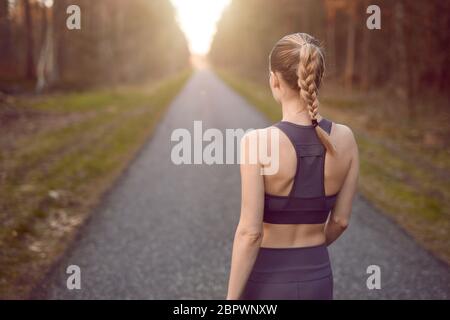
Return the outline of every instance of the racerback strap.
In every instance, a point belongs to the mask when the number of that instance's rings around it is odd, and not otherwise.
[[[316,131],[312,125],[308,126],[299,125],[285,121],[280,121],[274,125],[286,134],[295,148],[297,159],[297,167],[293,185],[288,198],[312,198],[325,196],[324,181],[324,172],[325,154],[326,150],[319,138]],[[324,118],[317,124],[330,135],[332,122]]]

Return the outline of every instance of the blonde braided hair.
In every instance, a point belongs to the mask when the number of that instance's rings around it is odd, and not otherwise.
[[[329,134],[318,125],[317,118],[319,104],[318,93],[324,72],[325,67],[324,58],[319,42],[310,35],[303,33],[295,33],[284,37],[277,42],[270,55],[270,63],[272,71],[279,71],[286,82],[294,89],[299,90],[300,96],[305,102],[313,125],[320,140],[328,152],[333,156],[337,153],[336,148],[330,139]]]

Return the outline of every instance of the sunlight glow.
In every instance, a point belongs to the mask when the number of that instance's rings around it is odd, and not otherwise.
[[[216,25],[224,9],[230,2],[230,0],[171,0],[171,1],[177,12],[177,20],[185,34],[188,41],[191,53],[196,54],[206,54],[209,50],[213,36],[216,30]]]

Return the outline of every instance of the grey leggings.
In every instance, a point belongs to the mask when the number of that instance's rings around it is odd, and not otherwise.
[[[300,299],[315,300],[328,300],[333,298],[333,277],[327,248],[325,244],[317,246],[294,248],[260,248],[257,258],[243,293],[240,300],[263,300],[267,299],[280,300],[296,300]]]

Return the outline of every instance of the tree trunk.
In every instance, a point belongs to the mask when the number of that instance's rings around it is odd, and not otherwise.
[[[5,65],[9,61],[11,50],[11,32],[9,16],[9,12],[8,8],[9,4],[8,0],[0,0],[0,61],[5,62]]]
[[[360,74],[361,80],[361,89],[367,93],[371,80],[370,69],[370,31],[365,25],[362,30],[362,34],[363,40],[362,38],[361,59],[361,70]],[[364,9],[368,7],[370,3],[366,0],[364,2]]]
[[[355,20],[355,11],[352,5],[349,11],[348,20],[347,33],[348,31],[347,40],[346,61],[346,65],[344,77],[345,81],[345,85],[347,89],[351,91],[353,87],[354,70],[355,58],[355,39],[356,35]]]
[[[32,20],[30,0],[24,0],[24,13],[25,17],[26,35],[26,64],[25,75],[28,80],[35,80],[36,76],[36,73],[34,61],[34,49],[33,28],[33,24]]]
[[[38,62],[37,67],[37,79],[36,90],[38,93],[42,92],[45,88],[49,86],[52,81],[56,78],[55,75],[54,48],[54,43],[53,24],[51,20],[52,16],[49,17],[49,10],[44,6],[43,23],[43,29],[44,37],[42,41],[42,45]]]
[[[394,14],[394,24],[395,40],[396,44],[395,48],[397,49],[395,54],[394,61],[396,61],[397,68],[396,73],[396,93],[397,97],[401,99],[404,109],[405,107],[409,114],[409,103],[410,99],[409,86],[410,86],[409,79],[410,75],[409,73],[407,45],[406,40],[404,29],[405,17],[405,10],[403,1],[399,1],[395,3]]]
[[[326,32],[327,36],[327,49],[328,53],[327,55],[328,63],[327,72],[329,76],[334,77],[337,71],[336,67],[336,39],[335,30],[336,26],[335,22],[336,20],[336,13],[329,10],[327,13],[327,28]]]

